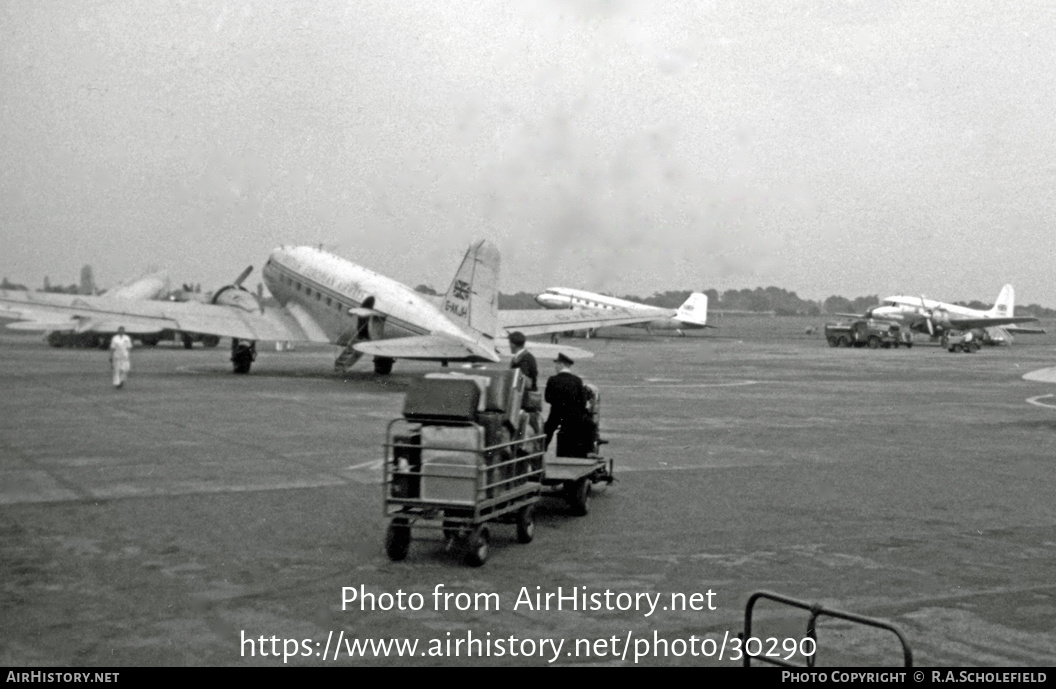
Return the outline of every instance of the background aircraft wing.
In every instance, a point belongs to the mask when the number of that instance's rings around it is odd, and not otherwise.
[[[1042,328],[1024,328],[1013,325],[1004,329],[1009,333],[1014,335],[1017,334],[1047,334],[1046,330]]]
[[[22,330],[61,330],[114,332],[120,327],[133,334],[155,333],[165,329],[253,340],[283,340],[305,342],[330,342],[325,334],[306,314],[279,307],[250,311],[235,307],[194,302],[136,301],[97,297],[0,290],[0,317],[20,321],[7,327]]]
[[[648,322],[660,318],[667,318],[676,316],[676,310],[656,308],[630,309],[625,308],[613,309],[570,309],[554,310],[538,309],[516,310],[502,310],[498,312],[500,332],[496,334],[496,340],[505,339],[507,333],[518,330],[526,335],[533,335]]]
[[[1034,317],[1008,317],[1006,318],[949,318],[948,321],[952,327],[961,330],[966,330],[1008,325],[1018,323],[1036,322],[1039,320]]]
[[[384,340],[358,343],[353,346],[354,350],[363,354],[394,359],[407,359],[441,361],[499,361],[497,354],[492,348],[482,346],[470,340],[444,335],[432,335],[413,336]]]

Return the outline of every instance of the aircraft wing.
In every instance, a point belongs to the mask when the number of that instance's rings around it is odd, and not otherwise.
[[[1001,326],[1019,323],[1036,322],[1039,320],[1034,317],[1008,317],[1006,318],[949,318],[948,321],[953,328],[960,330],[966,330]]]
[[[363,354],[394,359],[409,359],[438,361],[485,361],[498,362],[499,358],[493,348],[485,347],[473,341],[445,335],[430,335],[414,336],[358,343],[353,346],[354,350]]]
[[[1047,334],[1046,330],[1042,328],[1023,328],[1013,325],[1004,329],[1011,334]]]
[[[496,334],[496,340],[504,339],[509,332],[519,331],[527,335],[533,335],[648,322],[660,318],[675,317],[676,310],[654,308],[640,309],[616,308],[614,309],[572,309],[550,310],[545,309],[503,310],[498,311],[500,332]]]
[[[0,290],[0,317],[21,321],[7,327],[22,330],[60,330],[112,332],[123,326],[131,334],[156,333],[165,329],[253,340],[280,340],[329,343],[329,339],[307,314],[280,307],[270,308],[262,312],[244,310],[236,307],[188,302],[120,300],[111,298]]]

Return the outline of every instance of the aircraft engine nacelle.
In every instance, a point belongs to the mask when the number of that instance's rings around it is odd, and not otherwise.
[[[223,287],[216,291],[211,301],[212,304],[235,307],[250,312],[261,312],[262,310],[260,303],[255,295],[244,288],[240,286],[232,284]]]
[[[357,320],[357,341],[376,341],[384,338],[384,327],[385,321],[383,317],[377,316],[371,316],[367,317],[359,317]]]

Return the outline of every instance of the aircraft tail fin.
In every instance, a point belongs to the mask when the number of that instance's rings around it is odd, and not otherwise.
[[[1014,317],[1014,291],[1011,284],[1006,284],[1003,287],[994,305],[987,314],[991,317]]]
[[[94,281],[93,270],[91,266],[86,264],[81,269],[80,285],[79,294],[87,296],[92,296],[99,293]]]
[[[703,327],[706,326],[707,317],[708,299],[706,295],[698,292],[693,292],[688,298],[679,308],[676,313],[675,319],[687,324]]]
[[[444,296],[442,310],[447,318],[492,340],[498,329],[498,284],[500,255],[495,245],[485,239],[470,246],[448,290]]]

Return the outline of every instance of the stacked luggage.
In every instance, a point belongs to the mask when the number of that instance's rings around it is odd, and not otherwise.
[[[407,392],[402,416],[408,423],[392,436],[393,479],[390,485],[390,496],[396,498],[417,498],[429,502],[471,505],[497,496],[526,482],[530,464],[538,466],[540,458],[514,462],[515,457],[525,454],[522,444],[513,443],[524,438],[527,427],[526,413],[521,409],[524,382],[517,368],[496,371],[476,370],[466,373],[429,373]],[[481,458],[487,470],[477,475]]]

